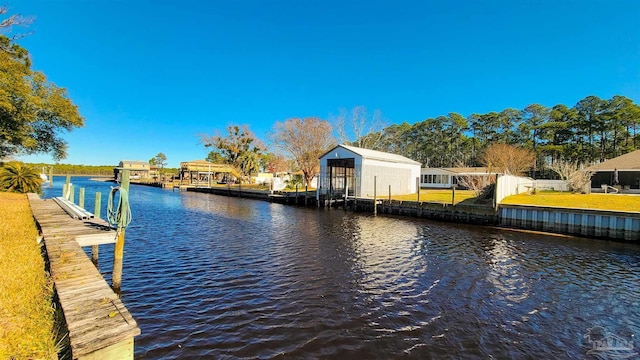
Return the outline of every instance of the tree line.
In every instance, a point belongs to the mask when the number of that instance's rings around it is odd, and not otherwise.
[[[537,168],[548,166],[559,160],[588,164],[600,162],[640,148],[640,107],[624,96],[617,95],[606,101],[596,96],[587,96],[571,107],[561,104],[549,107],[538,104],[532,104],[520,110],[511,108],[500,111],[481,114],[475,113],[465,117],[456,113],[430,118],[412,125],[405,123],[391,125],[366,135],[371,149],[400,154],[420,162],[425,166],[433,167],[478,166],[482,165],[481,154],[491,144],[500,143],[518,146],[533,151]]]

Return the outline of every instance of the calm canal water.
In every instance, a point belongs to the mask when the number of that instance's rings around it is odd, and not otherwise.
[[[130,195],[134,220],[126,233],[122,298],[143,331],[136,339],[135,357],[141,359],[210,358],[215,359],[256,358],[345,358],[349,359],[434,358],[588,358],[595,335],[585,337],[589,329],[598,326],[628,341],[640,336],[640,246],[587,239],[554,237],[481,227],[406,218],[356,214],[339,210],[318,210],[213,195],[189,193],[132,185]],[[85,178],[72,178],[76,187],[86,187],[86,207],[93,211],[93,193],[101,191],[105,210],[110,183],[93,182]],[[113,246],[100,246],[100,268],[110,284]],[[56,177],[54,189],[45,188],[45,197],[60,196],[63,179]],[[640,352],[640,344],[635,340],[635,352]]]

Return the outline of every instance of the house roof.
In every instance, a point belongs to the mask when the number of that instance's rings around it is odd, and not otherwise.
[[[486,167],[456,167],[452,168],[445,168],[445,169],[458,174],[488,174],[490,173],[488,168]]]
[[[321,158],[338,148],[341,147],[358,155],[365,159],[371,159],[384,161],[398,163],[403,163],[415,165],[421,165],[421,163],[400,155],[385,152],[362,148],[341,144],[336,146],[322,155]]]
[[[616,169],[619,171],[640,171],[640,149],[632,152],[617,157],[589,167],[588,166],[587,170],[599,171],[613,171]]]
[[[432,168],[426,167],[428,168],[422,168],[421,171],[429,170],[433,170],[437,172],[441,172],[450,174],[455,175],[481,175],[490,174],[490,173],[487,167],[466,167],[444,168]]]

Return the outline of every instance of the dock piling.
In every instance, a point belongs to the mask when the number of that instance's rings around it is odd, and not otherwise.
[[[378,177],[374,176],[374,184],[373,188],[374,192],[374,207],[373,205],[374,211],[374,215],[378,214],[377,213],[377,190],[376,192],[377,184],[377,178]]]
[[[117,236],[116,241],[114,253],[114,257],[112,279],[112,287],[114,291],[120,295],[122,273],[123,261],[124,246],[125,236],[125,228],[122,224],[118,224]],[[128,192],[129,188],[130,176],[130,170],[126,169],[122,172],[121,184],[120,187],[124,189]]]
[[[99,219],[100,218],[101,208],[101,192],[96,192],[95,196],[94,207],[94,217]],[[97,266],[98,265],[99,253],[99,245],[92,245],[92,260],[93,264]]]
[[[85,190],[85,188],[80,188],[79,191],[79,201],[78,205],[82,208],[84,208]]]

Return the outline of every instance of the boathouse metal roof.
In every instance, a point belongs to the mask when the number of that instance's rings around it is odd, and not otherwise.
[[[321,158],[341,147],[358,155],[365,159],[371,159],[395,163],[402,163],[416,165],[422,165],[418,162],[403,156],[385,152],[362,148],[341,144],[334,147],[330,150],[323,154],[320,158]]]
[[[588,166],[587,170],[599,171],[613,171],[617,169],[619,171],[640,171],[640,149],[632,152],[617,157],[589,167]]]

